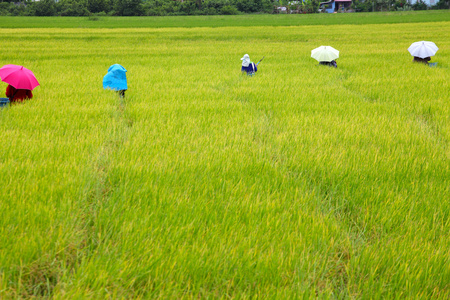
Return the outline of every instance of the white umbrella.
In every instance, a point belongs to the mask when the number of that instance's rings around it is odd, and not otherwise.
[[[411,45],[408,49],[408,50],[412,56],[423,58],[429,57],[435,55],[439,48],[435,45],[435,43],[427,41],[421,41],[411,44]]]
[[[315,59],[320,62],[324,61],[325,62],[330,62],[335,59],[339,58],[339,51],[330,46],[321,46],[311,51],[311,57]]]

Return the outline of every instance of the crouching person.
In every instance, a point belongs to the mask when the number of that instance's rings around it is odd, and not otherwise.
[[[10,85],[8,85],[5,93],[11,103],[16,102],[22,102],[23,100],[30,99],[33,97],[31,90],[25,89],[17,89],[14,87]]]
[[[417,62],[426,64],[428,65],[430,60],[432,59],[429,57],[427,57],[423,58],[414,56],[413,61],[413,62]]]
[[[107,74],[104,76],[103,81],[103,87],[104,89],[108,89],[116,91],[121,98],[125,98],[125,92],[127,89],[127,81],[126,74],[127,70],[122,66],[119,64],[114,64],[109,67],[108,70]]]
[[[329,62],[325,61],[323,61],[319,62],[319,65],[326,65],[328,66],[337,68],[337,64],[335,60],[333,60]]]
[[[254,75],[257,71],[257,65],[250,61],[249,55],[247,54],[246,53],[242,59],[241,57],[242,62],[242,66],[241,69],[242,73],[245,73],[250,76]]]

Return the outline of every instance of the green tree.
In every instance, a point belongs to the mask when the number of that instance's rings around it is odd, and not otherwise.
[[[111,8],[110,1],[108,0],[88,0],[87,6],[88,10],[92,13],[106,12],[110,11],[110,6]]]
[[[423,1],[422,0],[418,0],[415,4],[412,5],[413,10],[427,10],[428,8],[427,4]]]
[[[62,0],[58,3],[59,13],[62,16],[85,16],[89,14],[89,12],[87,8],[87,0]]]
[[[143,15],[143,11],[142,2],[141,0],[113,0],[113,8],[117,15],[124,16],[136,16]]]
[[[232,3],[239,11],[247,13],[264,12],[271,12],[272,10],[273,4],[271,0],[236,0]]]
[[[56,6],[54,0],[42,0],[40,1],[32,2],[32,9],[34,13],[34,15],[39,16],[54,16],[56,13]]]
[[[322,1],[316,0],[307,0],[303,3],[303,7],[302,10],[309,13],[317,13],[319,8],[320,2]]]
[[[450,9],[450,0],[439,0],[437,4],[434,6],[432,7],[435,9]]]

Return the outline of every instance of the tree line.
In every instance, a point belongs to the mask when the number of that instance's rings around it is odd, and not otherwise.
[[[0,2],[0,15],[19,16],[100,16],[104,15],[117,16],[150,16],[203,15],[230,15],[252,13],[318,13],[319,3],[326,0],[311,0],[296,1],[278,0],[61,0],[21,1],[13,0]],[[425,3],[421,0],[413,5],[409,5],[407,0],[353,0],[352,10],[359,11],[402,10],[416,10],[429,9]],[[432,9],[450,9],[450,0],[440,0]],[[288,10],[280,11],[278,7],[286,7]]]
[[[352,9],[357,12],[363,12],[386,11],[403,11],[416,10],[439,9],[450,9],[450,0],[439,0],[436,5],[430,7],[422,0],[417,0],[415,3],[411,4],[410,0],[353,0],[352,5]]]

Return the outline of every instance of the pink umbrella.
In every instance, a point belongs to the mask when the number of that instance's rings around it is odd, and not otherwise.
[[[22,66],[14,65],[11,64],[3,66],[0,70],[0,76],[2,81],[7,83],[17,89],[22,89],[33,90],[39,84],[32,71]]]

